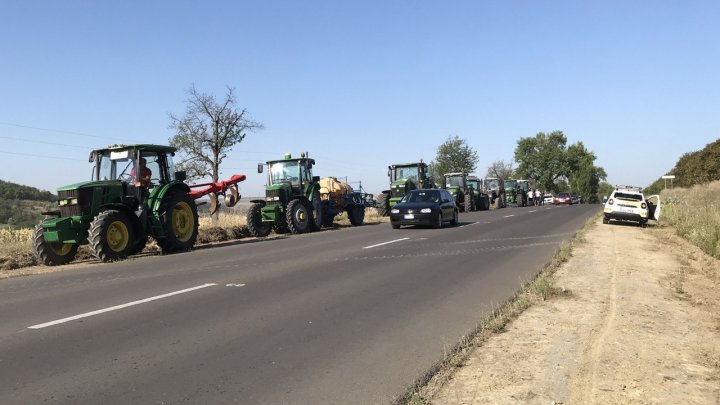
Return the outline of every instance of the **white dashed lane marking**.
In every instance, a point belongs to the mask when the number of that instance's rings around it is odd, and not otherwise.
[[[39,329],[64,323],[71,321],[88,317],[133,306],[157,300],[184,293],[217,285],[216,283],[209,283],[202,285],[182,290],[156,296],[135,301],[115,306],[89,312],[52,321],[27,327],[30,329]]]
[[[403,238],[386,242],[381,243],[369,246],[363,247],[363,249],[368,249],[376,247],[385,245],[411,239],[406,237],[407,238]]]

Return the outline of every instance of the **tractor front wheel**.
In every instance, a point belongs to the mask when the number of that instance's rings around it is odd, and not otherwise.
[[[60,265],[68,263],[74,259],[78,249],[78,245],[74,244],[55,242],[47,242],[43,236],[44,228],[41,222],[35,227],[32,237],[32,244],[33,250],[38,259],[44,264],[50,266]]]
[[[134,228],[130,219],[126,213],[116,210],[106,210],[99,213],[91,223],[89,231],[89,246],[96,258],[104,262],[110,262],[124,259],[133,251],[135,238],[133,234]]]
[[[309,207],[302,201],[298,199],[294,199],[288,203],[286,211],[286,219],[289,230],[294,234],[298,234],[307,232],[310,226],[311,215]]]
[[[265,237],[269,234],[273,224],[270,222],[264,222],[262,219],[262,215],[261,210],[263,206],[261,203],[254,203],[250,208],[247,213],[246,218],[246,223],[250,234],[255,237]]]
[[[162,200],[158,214],[165,235],[159,243],[164,254],[168,253],[191,250],[197,240],[199,223],[198,219],[197,206],[193,198],[181,190],[177,190],[169,194]]]

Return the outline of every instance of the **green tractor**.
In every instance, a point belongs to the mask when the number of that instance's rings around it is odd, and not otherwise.
[[[142,144],[129,146],[117,145],[91,151],[89,161],[94,164],[92,180],[58,188],[59,210],[42,213],[50,216],[37,225],[32,236],[32,247],[36,256],[46,265],[60,265],[72,261],[80,245],[89,244],[90,249],[99,260],[106,262],[120,260],[143,250],[150,236],[155,239],[164,253],[190,250],[196,241],[198,233],[198,220],[197,207],[188,185],[184,183],[185,172],[175,171],[172,163],[175,147]]]
[[[489,210],[490,206],[490,198],[488,194],[484,192],[482,184],[482,180],[474,176],[470,175],[466,177],[469,193],[472,197],[472,204],[475,210]]]
[[[506,199],[507,204],[513,204],[518,207],[523,207],[527,205],[527,193],[529,189],[529,184],[527,180],[523,180],[507,179],[504,184]]]
[[[421,160],[419,163],[415,163],[397,164],[388,166],[388,176],[390,180],[390,190],[384,190],[377,198],[378,215],[385,216],[389,215],[390,208],[399,202],[405,195],[408,192],[415,189],[424,189],[435,188],[432,173],[429,169],[428,165]]]
[[[291,154],[286,153],[284,159],[265,162],[268,168],[267,183],[265,190],[265,200],[252,200],[252,205],[248,211],[246,219],[249,232],[256,237],[263,237],[268,235],[272,229],[279,233],[285,233],[290,232],[296,234],[319,230],[323,222],[323,206],[320,194],[319,176],[312,176],[312,168],[315,163],[314,159],[308,158],[304,152],[300,158],[292,158]],[[263,172],[263,164],[258,164],[258,174]]]
[[[476,210],[475,202],[473,197],[473,190],[470,189],[470,185],[467,181],[467,174],[463,173],[445,173],[445,187],[452,196],[457,206],[464,212],[471,212]]]

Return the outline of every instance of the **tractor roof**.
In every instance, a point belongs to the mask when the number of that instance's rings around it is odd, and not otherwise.
[[[445,176],[466,176],[466,174],[461,172],[454,172],[450,173],[446,173]]]
[[[131,150],[135,149],[143,151],[173,153],[176,151],[176,148],[170,146],[150,144],[136,144],[130,145],[118,144],[113,145],[108,145],[108,147],[94,150],[93,152],[100,153],[111,151],[116,151]]]
[[[413,163],[406,163],[394,164],[390,166],[394,168],[397,167],[406,167],[423,166],[427,166],[427,164],[423,162],[417,162]]]

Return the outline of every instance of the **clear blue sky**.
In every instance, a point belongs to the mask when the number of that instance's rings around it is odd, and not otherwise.
[[[610,183],[647,185],[671,168],[682,153],[700,149],[720,136],[720,2],[650,1],[587,2],[567,1],[201,1],[4,1],[0,29],[0,179],[49,189],[89,178],[88,150],[112,143],[166,143],[172,135],[168,113],[183,115],[187,89],[194,84],[200,91],[222,96],[227,86],[235,87],[240,104],[267,127],[234,148],[225,164],[223,178],[236,172],[249,174],[240,192],[247,196],[261,194],[265,176],[255,173],[257,162],[307,150],[318,161],[314,173],[362,180],[368,191],[378,192],[387,186],[386,168],[390,163],[434,159],[437,147],[450,135],[460,135],[480,156],[477,172],[483,176],[493,160],[511,161],[518,138],[562,129],[570,143],[581,141],[598,156],[597,165],[605,167]]]

